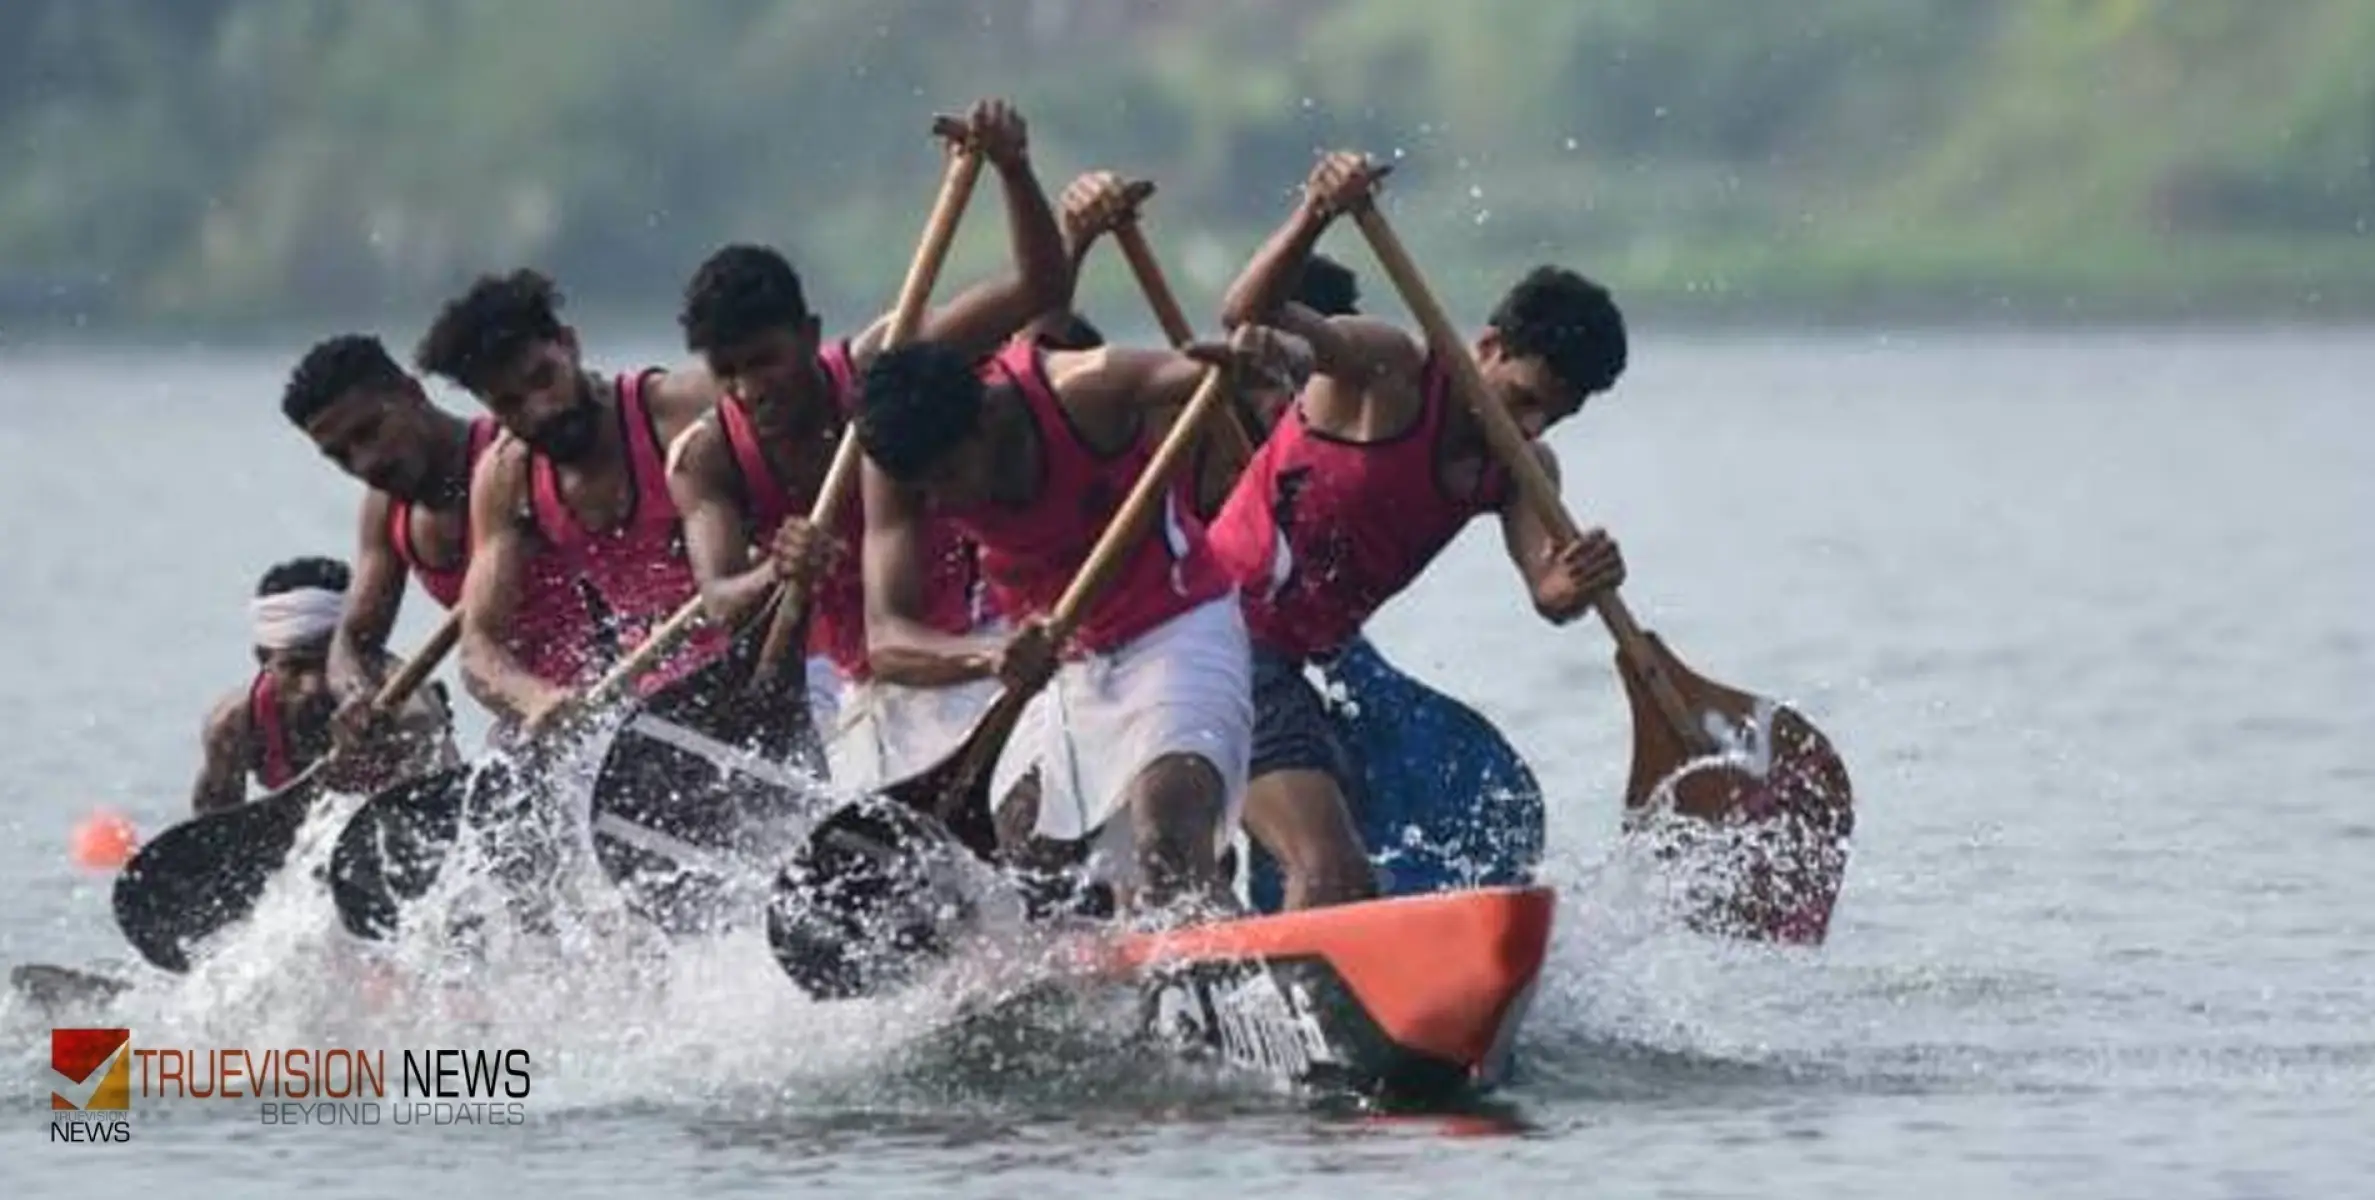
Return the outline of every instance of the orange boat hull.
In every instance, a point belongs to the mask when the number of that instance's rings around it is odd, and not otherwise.
[[[1422,1100],[1489,1088],[1499,1082],[1546,957],[1557,893],[1549,887],[1529,886],[1454,891],[1236,919],[1162,932],[1101,939],[1085,952],[1083,966],[1104,977],[1134,981],[1146,989],[1157,1034],[1299,1084],[1403,1100]]]

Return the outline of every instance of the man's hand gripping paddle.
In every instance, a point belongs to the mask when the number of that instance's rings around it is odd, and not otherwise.
[[[816,826],[779,878],[767,926],[778,963],[803,990],[822,999],[874,994],[909,979],[920,958],[947,949],[946,929],[962,922],[968,903],[952,879],[979,873],[998,853],[988,782],[1033,691],[1009,687],[1001,693],[963,743],[937,764],[849,804]],[[1226,372],[1212,367],[1202,381],[1046,621],[1052,644],[1063,645],[1151,525],[1204,422],[1226,403]]]
[[[1633,714],[1633,761],[1626,793],[1626,829],[1642,833],[1665,810],[1743,838],[1739,880],[1699,909],[1693,919],[1705,928],[1754,939],[1810,944],[1822,941],[1842,883],[1853,821],[1850,782],[1844,764],[1824,734],[1793,708],[1707,680],[1688,669],[1655,634],[1642,630],[1612,589],[1595,603],[1618,648],[1616,661]],[[1579,529],[1516,423],[1483,380],[1475,362],[1384,217],[1371,205],[1354,210],[1354,218],[1437,354],[1451,369],[1459,395],[1475,412],[1494,451],[1517,479],[1526,500],[1562,542],[1579,539]]]
[[[184,821],[154,839],[127,863],[113,885],[112,906],[121,931],[143,958],[166,971],[188,971],[188,947],[245,918],[285,862],[323,790],[324,775],[342,754],[335,746],[288,783],[268,795],[233,808]],[[371,703],[375,712],[394,712],[423,684],[459,639],[459,614],[450,614],[427,644],[385,681]],[[443,778],[444,771],[422,779]]]

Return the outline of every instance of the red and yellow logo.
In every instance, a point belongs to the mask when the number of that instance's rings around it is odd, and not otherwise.
[[[52,1110],[128,1110],[129,1102],[130,1030],[126,1029],[53,1028],[51,1068],[73,1086],[63,1091],[53,1086],[51,1105]],[[84,1098],[78,1104],[67,1092],[78,1091]]]

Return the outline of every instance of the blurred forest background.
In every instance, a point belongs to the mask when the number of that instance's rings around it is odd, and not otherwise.
[[[1472,319],[1512,275],[1537,260],[1561,260],[1608,280],[1632,309],[1672,319],[1761,323],[2359,318],[2375,310],[2375,0],[701,0],[5,0],[0,65],[0,338],[40,329],[229,331],[299,322],[376,321],[407,348],[435,302],[480,270],[539,265],[587,309],[666,322],[693,263],[723,239],[763,238],[792,253],[835,329],[889,304],[939,175],[927,117],[997,93],[1021,104],[1051,194],[1079,169],[1102,165],[1159,181],[1149,232],[1198,314],[1288,205],[1318,148],[1342,145],[1400,157],[1390,211],[1448,301]],[[978,192],[952,281],[992,266],[1004,251],[996,189]],[[1118,266],[1102,264],[1083,293],[1089,312],[1142,312]],[[1387,287],[1349,228],[1330,239],[1383,303]]]

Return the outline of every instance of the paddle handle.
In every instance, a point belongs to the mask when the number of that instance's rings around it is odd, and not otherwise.
[[[426,682],[443,660],[458,644],[462,622],[459,606],[450,611],[425,644],[395,672],[384,681],[372,700],[373,708],[383,712],[400,707]]]
[[[1581,530],[1565,506],[1557,487],[1497,395],[1487,386],[1468,349],[1383,214],[1370,204],[1355,210],[1353,216],[1380,263],[1421,326],[1438,359],[1451,368],[1455,390],[1478,418],[1488,443],[1516,479],[1522,495],[1560,543],[1580,539]],[[1704,747],[1707,738],[1692,720],[1690,708],[1662,666],[1662,661],[1613,588],[1596,600],[1598,611],[1620,649],[1640,673],[1652,697],[1674,731],[1688,743]]]
[[[619,698],[645,673],[654,667],[697,629],[705,615],[701,599],[697,595],[679,608],[585,692],[578,701],[586,711],[600,708]]]
[[[1195,333],[1155,257],[1142,228],[1134,217],[1114,231],[1114,239],[1147,299],[1165,335],[1175,348],[1184,347],[1195,340]],[[1231,456],[1241,467],[1254,453],[1251,435],[1234,413],[1214,425],[1211,435],[1217,449]]]
[[[884,349],[899,345],[913,338],[980,173],[983,158],[977,148],[964,147],[950,160],[924,233],[906,274],[884,343]],[[833,529],[844,501],[855,489],[861,455],[853,424],[843,435],[808,518],[812,526]],[[777,592],[774,610],[753,678],[771,679],[790,648],[791,635],[798,626],[807,601],[803,590],[788,583]]]

